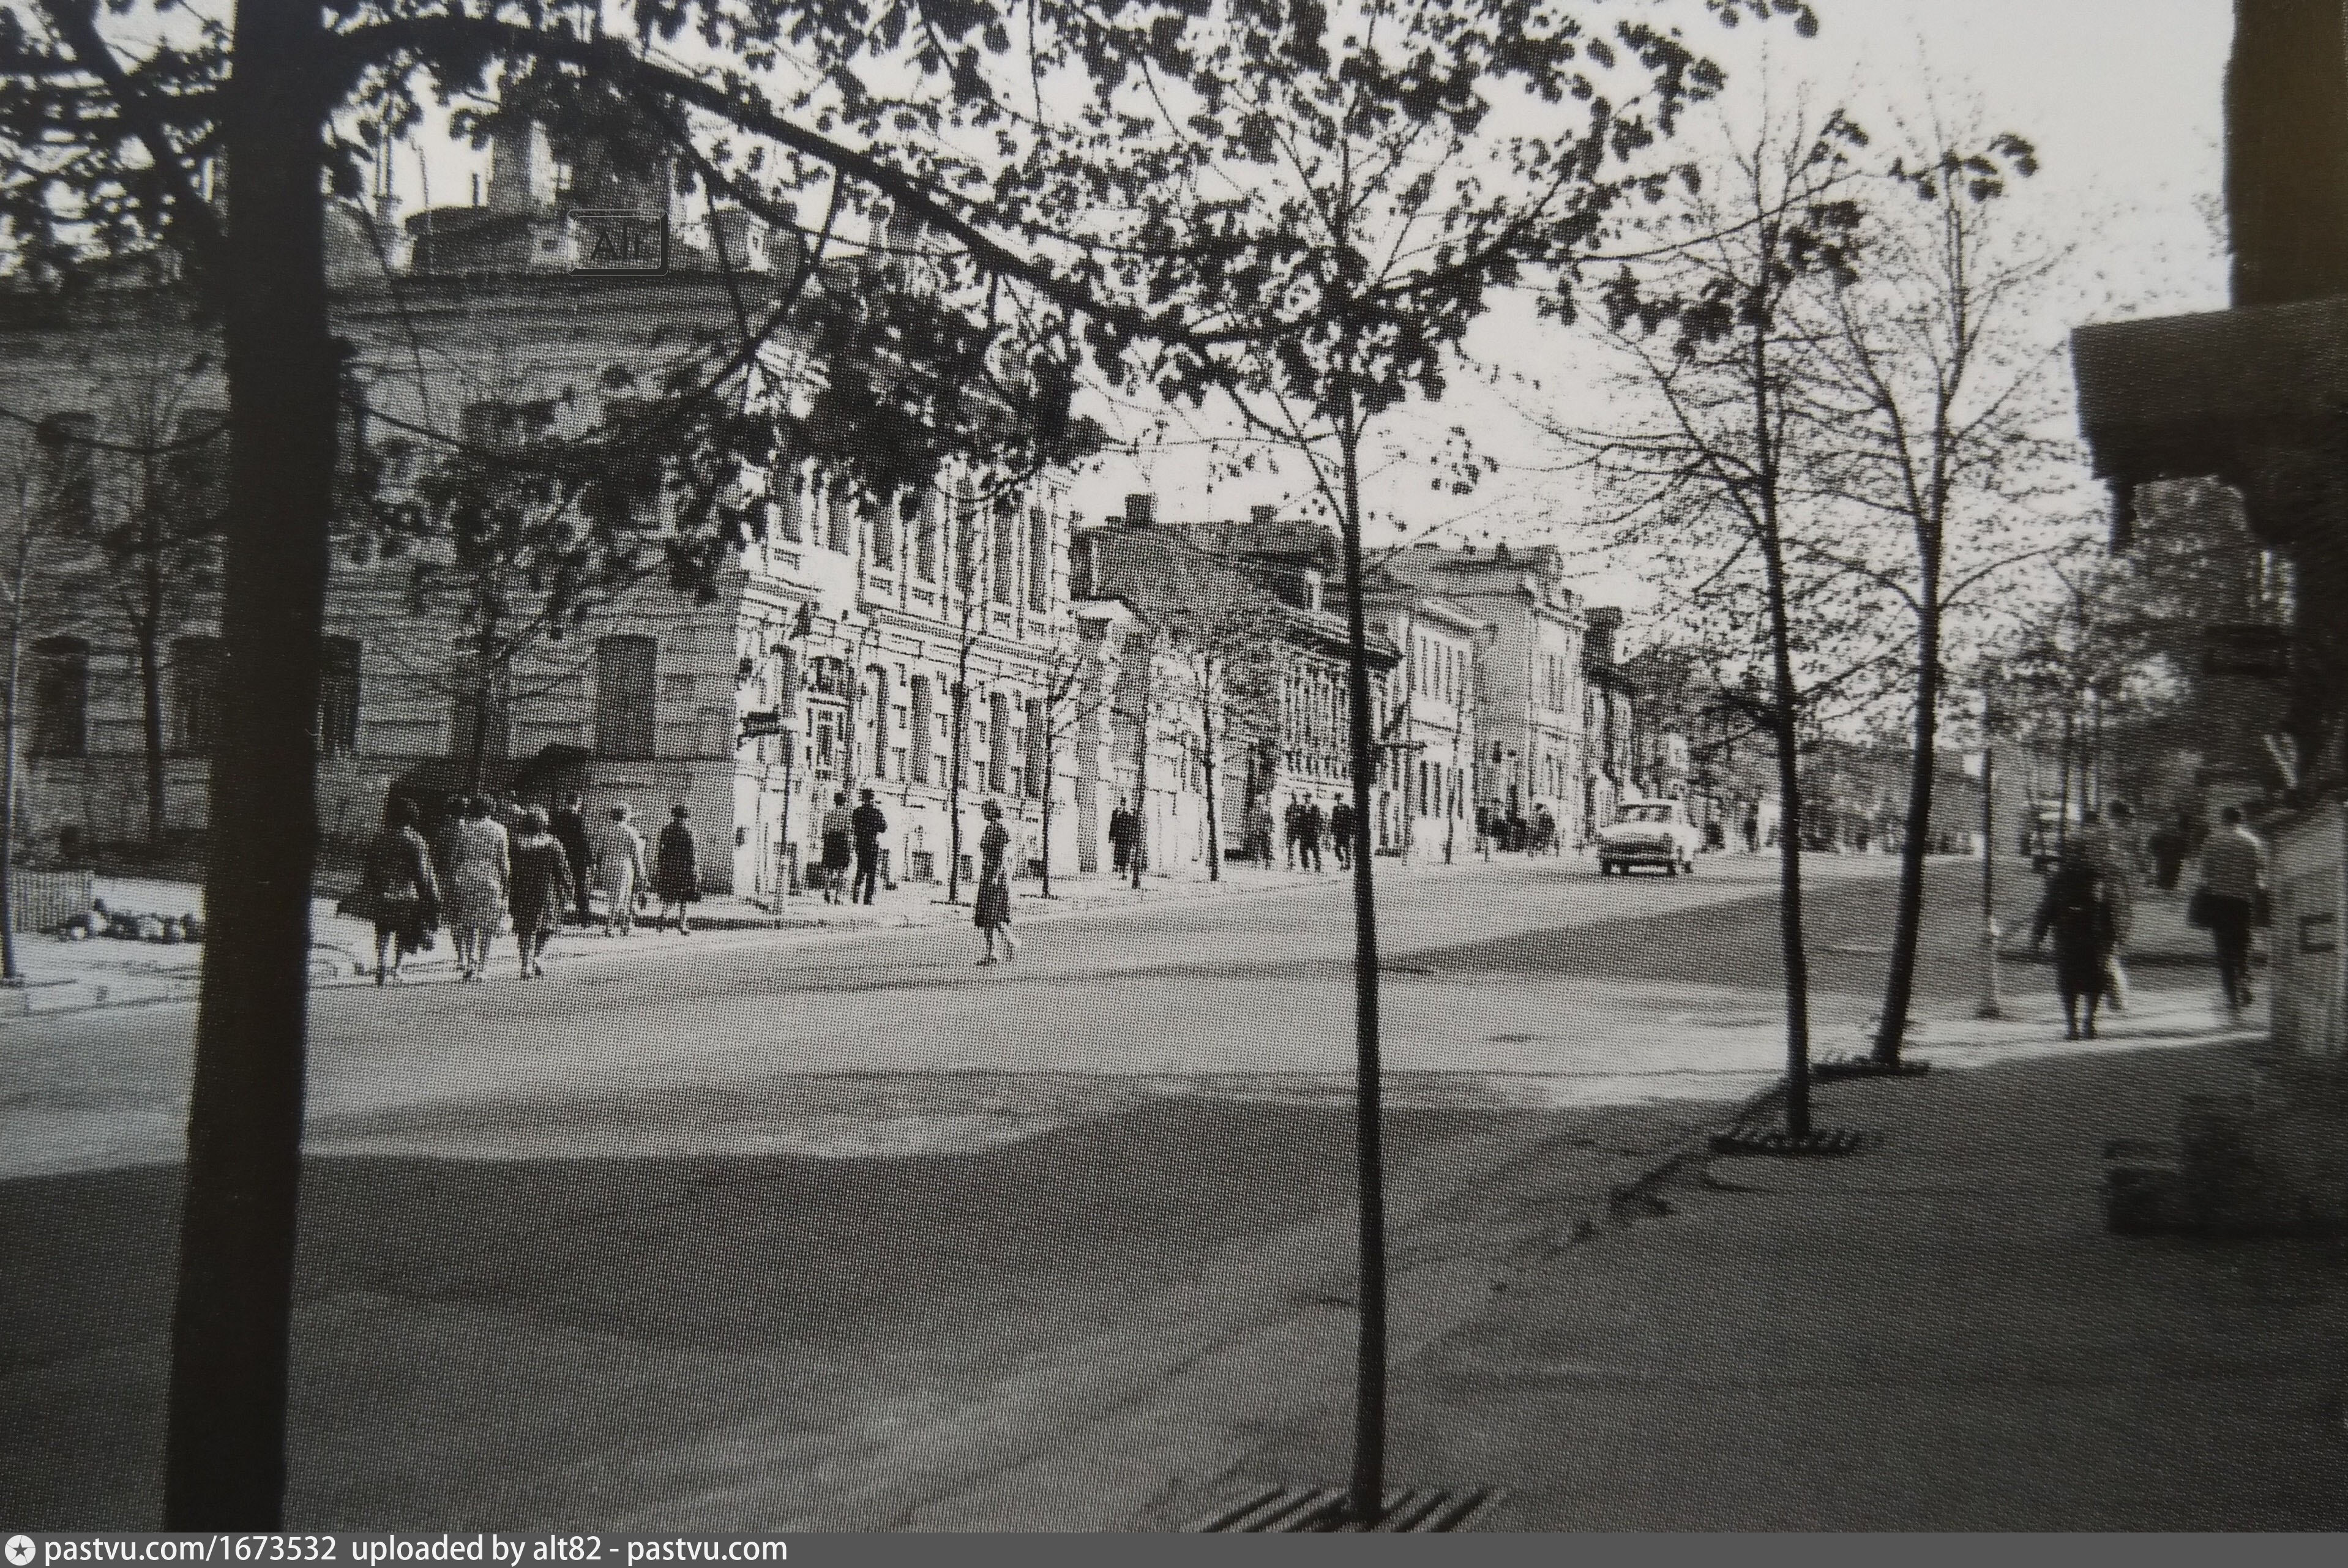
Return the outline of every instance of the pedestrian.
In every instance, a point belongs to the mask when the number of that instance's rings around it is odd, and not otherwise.
[[[1561,853],[1556,820],[1547,805],[1537,806],[1534,821],[1534,839],[1537,849],[1545,853]]]
[[[2127,828],[2131,815],[2125,802],[2114,801],[2106,811],[2092,809],[2085,812],[2080,830],[2072,839],[2102,879],[2111,915],[2112,934],[2105,994],[2116,1013],[2125,1010],[2128,997],[2128,982],[2122,957],[2133,929],[2137,873],[2132,836]]]
[[[1525,822],[1516,808],[1511,806],[1505,820],[1503,848],[1510,851],[1520,851],[1525,849],[1527,841],[1527,830]]]
[[[1305,806],[1301,798],[1292,797],[1284,809],[1283,822],[1287,869],[1295,870],[1303,857],[1303,848],[1305,833]]]
[[[834,793],[832,804],[825,812],[819,825],[821,851],[820,867],[826,902],[833,904],[846,901],[849,877],[853,857],[853,823],[846,790],[839,790]]]
[[[675,909],[678,935],[690,934],[690,905],[700,899],[697,838],[690,826],[688,807],[680,802],[672,807],[672,819],[662,830],[656,841],[652,882],[660,908],[654,929],[665,926],[671,908]]]
[[[867,787],[860,790],[860,804],[850,814],[856,869],[850,891],[850,903],[854,903],[860,889],[864,904],[872,904],[879,886],[882,836],[888,829],[888,819],[877,803],[873,789]]]
[[[1268,871],[1272,863],[1273,845],[1273,830],[1269,810],[1261,797],[1250,799],[1244,818],[1244,838],[1247,857]]]
[[[2245,823],[2240,808],[2230,806],[2221,812],[2221,829],[2210,836],[2200,853],[2198,886],[2188,909],[2188,923],[2211,932],[2228,1010],[2235,1016],[2254,999],[2249,979],[2251,934],[2265,890],[2265,850]]]
[[[1757,805],[1749,805],[1745,817],[1743,832],[1747,852],[1758,854],[1761,848],[1761,832],[1760,819]]]
[[[1019,945],[1011,930],[1010,890],[1004,861],[1010,836],[1002,820],[1002,808],[991,799],[981,805],[985,825],[979,838],[980,862],[974,923],[983,934],[985,949],[977,965],[985,966],[1016,958]],[[1003,948],[1000,961],[995,954],[998,940]]]
[[[439,920],[440,892],[429,851],[418,828],[420,814],[416,800],[403,795],[386,799],[382,830],[371,841],[365,858],[355,909],[375,925],[376,980],[378,986],[401,979],[400,965],[407,954],[428,947]]]
[[[522,977],[542,976],[542,955],[548,938],[562,923],[565,908],[574,901],[571,871],[574,861],[566,845],[549,832],[546,815],[535,807],[524,810],[511,844],[510,910]]]
[[[1351,801],[1341,798],[1329,812],[1328,826],[1332,847],[1340,869],[1350,867],[1354,843],[1355,814]]]
[[[1128,805],[1126,797],[1120,796],[1110,815],[1107,826],[1107,838],[1111,849],[1113,871],[1120,874],[1128,872],[1134,837],[1135,819]]]
[[[466,801],[460,818],[452,825],[445,914],[449,927],[462,981],[484,980],[489,946],[505,918],[510,872],[509,834],[493,815],[494,803],[489,797],[475,797]]]
[[[2085,1038],[2096,1038],[2097,1009],[2108,987],[2113,936],[2110,885],[2086,848],[2075,840],[2067,846],[2046,887],[2035,916],[2032,944],[2034,952],[2053,934],[2056,980],[2065,1015],[2066,1040],[2081,1038],[2081,1010],[2084,1003]]]
[[[2184,863],[2189,854],[2192,836],[2190,813],[2180,809],[2173,821],[2165,822],[2150,835],[2147,845],[2153,863],[2156,886],[2163,894],[2173,893],[2178,887]]]
[[[606,901],[604,928],[607,935],[632,935],[635,911],[646,881],[644,847],[642,836],[632,823],[632,807],[623,801],[612,807],[596,847],[598,880]]]
[[[1301,820],[1300,858],[1310,871],[1318,872],[1323,870],[1323,841],[1328,820],[1317,798],[1305,802]]]
[[[580,792],[573,789],[563,794],[561,805],[551,815],[548,829],[567,857],[568,881],[575,904],[575,923],[584,926],[591,923],[590,872],[592,858],[589,829]]]

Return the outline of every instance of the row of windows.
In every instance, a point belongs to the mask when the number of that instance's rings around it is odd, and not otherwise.
[[[655,754],[656,640],[647,635],[618,635],[599,640],[595,652],[595,744],[598,754],[612,758],[646,758]],[[34,645],[28,659],[26,748],[35,757],[85,757],[89,748],[90,647],[83,638],[56,636]],[[183,756],[210,756],[218,743],[227,677],[224,646],[213,636],[176,639],[169,648],[165,684],[171,748]],[[356,639],[331,634],[324,641],[318,731],[321,752],[330,758],[352,756],[358,751],[363,686],[363,650]],[[508,756],[512,713],[509,685],[501,670],[484,682],[462,678],[453,683],[450,754],[467,758],[478,743],[484,757]]]
[[[855,554],[860,518],[873,569],[891,573],[903,562],[922,583],[939,582],[942,563],[941,498],[930,490],[904,491],[891,505],[858,500],[845,487],[809,467],[798,473],[780,513],[779,529],[786,541],[801,543],[809,531],[802,516],[822,522],[817,542],[839,554]],[[983,593],[996,603],[1008,606],[1024,598],[1029,611],[1043,612],[1050,603],[1054,537],[1050,516],[1040,507],[1026,508],[1024,525],[1018,504],[1008,496],[996,498],[989,510],[992,522],[982,544],[980,503],[966,480],[955,500],[953,548],[956,590],[965,593]]]
[[[1462,701],[1468,687],[1468,657],[1466,651],[1423,633],[1416,634],[1416,656],[1413,659],[1410,675],[1414,694],[1431,696],[1440,701],[1456,705]]]

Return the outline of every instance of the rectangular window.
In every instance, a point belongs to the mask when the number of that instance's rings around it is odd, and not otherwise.
[[[40,448],[38,502],[42,503],[53,528],[63,532],[86,532],[95,526],[97,469],[95,442],[98,420],[87,412],[60,412],[41,419],[36,429],[36,441]]]
[[[224,647],[217,637],[189,637],[176,640],[172,649],[173,683],[177,709],[178,748],[186,755],[211,756],[219,739],[225,675]]]
[[[836,553],[850,555],[854,552],[854,529],[855,509],[846,484],[835,482],[828,487],[828,548]]]
[[[981,741],[988,748],[984,787],[989,793],[1001,794],[1008,788],[1009,740],[1009,702],[1004,694],[990,693],[988,699],[988,721]]]
[[[357,753],[360,714],[361,648],[356,639],[331,634],[324,641],[320,707],[320,743],[322,755],[331,758],[349,757]]]
[[[976,573],[977,535],[976,505],[966,480],[956,501],[954,539],[953,545],[955,561],[955,587],[966,596],[975,592],[978,581]]]
[[[80,637],[54,637],[34,644],[29,662],[30,724],[26,744],[30,755],[55,758],[82,757],[88,752],[88,644]]]
[[[908,735],[911,745],[911,781],[926,784],[931,781],[932,748],[935,736],[931,680],[925,676],[915,676],[911,682],[911,721]]]
[[[1028,564],[1027,605],[1031,611],[1043,612],[1048,607],[1051,586],[1053,551],[1053,530],[1049,515],[1041,508],[1031,508],[1028,516]]]
[[[599,757],[616,759],[651,758],[655,752],[657,645],[654,637],[639,634],[621,634],[600,639],[596,645],[594,706],[596,750]]]
[[[994,504],[993,524],[993,598],[997,603],[1010,605],[1014,599],[1014,579],[1018,564],[1014,538],[1016,509],[1009,498],[999,498]]]
[[[922,581],[934,583],[938,576],[938,551],[939,545],[937,507],[934,496],[924,493],[912,500],[916,509],[914,529],[916,573]]]
[[[1035,798],[1042,798],[1047,790],[1050,756],[1049,736],[1045,704],[1040,698],[1030,698],[1026,705],[1025,794]]]

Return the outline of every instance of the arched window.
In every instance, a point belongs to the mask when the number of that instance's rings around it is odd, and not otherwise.
[[[955,587],[967,596],[976,592],[978,582],[976,573],[978,547],[977,504],[970,481],[966,478],[960,481],[955,505],[955,527],[953,545],[955,561]]]
[[[657,645],[655,638],[642,634],[619,634],[597,640],[594,699],[596,752],[602,758],[619,759],[646,759],[655,755]]]
[[[936,498],[926,490],[908,494],[906,504],[911,510],[907,514],[912,521],[916,573],[922,581],[934,583],[938,576],[938,517]]]
[[[31,648],[30,718],[26,748],[30,755],[60,758],[86,756],[88,748],[88,643],[79,637],[59,636],[38,641]]]
[[[828,519],[828,548],[839,554],[848,555],[854,553],[854,529],[855,509],[846,485],[836,481],[827,487],[829,492]]]
[[[997,692],[988,695],[987,747],[984,789],[991,794],[1002,794],[1007,788],[1011,750],[1010,704],[1006,694]]]

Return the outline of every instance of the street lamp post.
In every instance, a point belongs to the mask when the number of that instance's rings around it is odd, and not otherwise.
[[[1983,992],[1975,1015],[1983,1020],[1999,1019],[2005,1016],[2002,1003],[1999,949],[2002,934],[1996,916],[1994,864],[1997,851],[1995,804],[1995,756],[1990,696],[1984,689],[1982,781],[1982,907],[1984,962]]]

